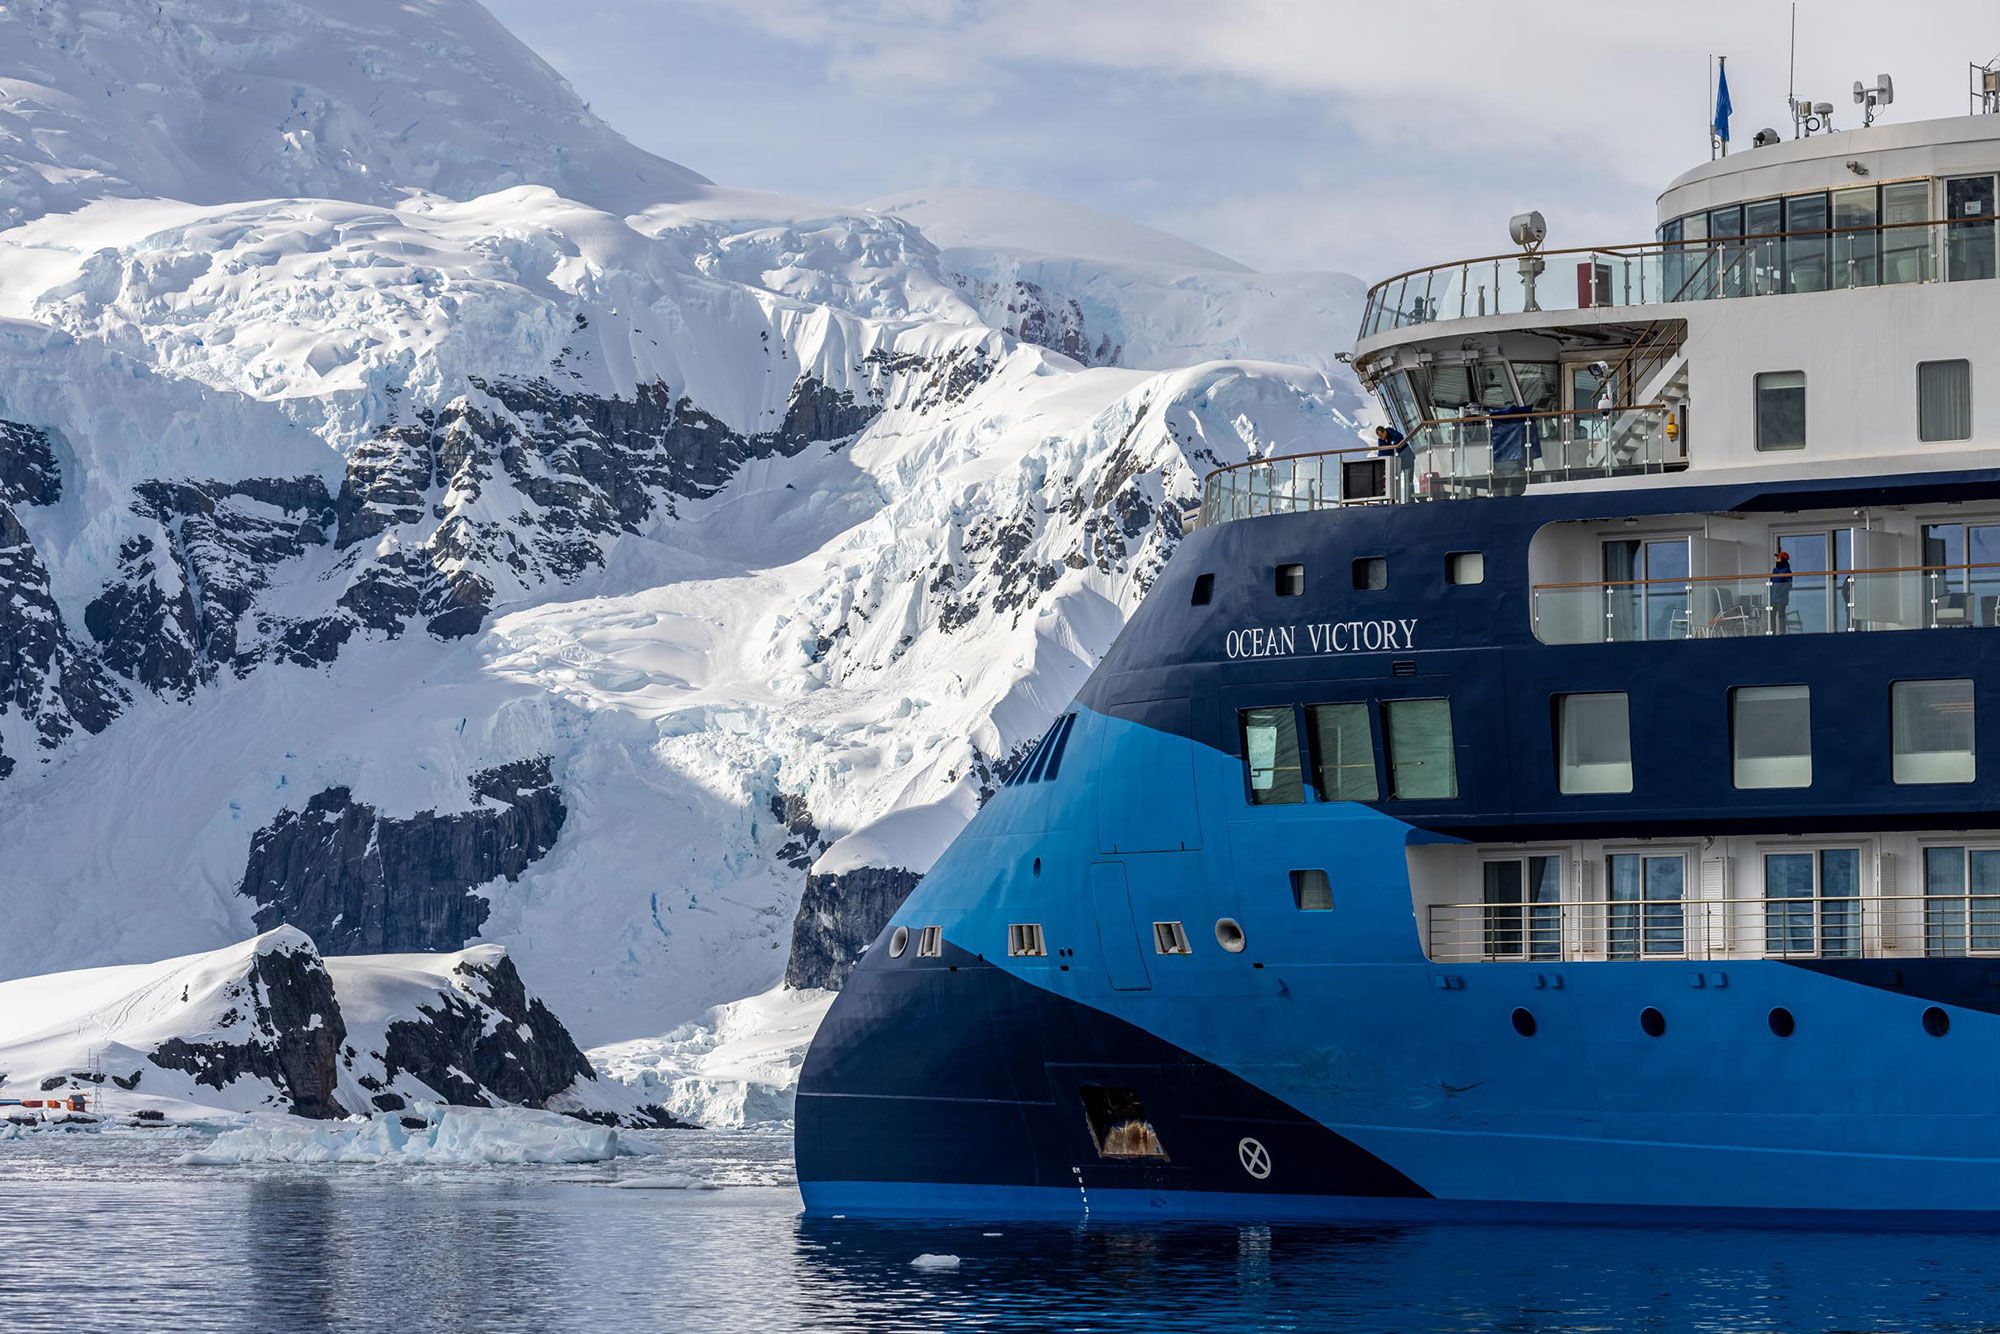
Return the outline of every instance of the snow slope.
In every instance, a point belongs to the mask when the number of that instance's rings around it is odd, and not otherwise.
[[[657,1033],[778,981],[809,872],[837,900],[843,875],[923,870],[1079,685],[1172,552],[1202,470],[1254,454],[1328,445],[1356,431],[1362,399],[1330,353],[1349,339],[1358,284],[1337,274],[1274,279],[1146,229],[1032,198],[929,194],[856,210],[715,187],[625,145],[470,2],[263,0],[252,6],[49,0],[0,9],[0,147],[18,224],[0,228],[0,638],[21,645],[0,675],[0,978],[203,950],[290,922],[332,954],[443,952],[499,941],[586,1042]],[[284,117],[299,94],[312,126],[280,153],[229,139]]]

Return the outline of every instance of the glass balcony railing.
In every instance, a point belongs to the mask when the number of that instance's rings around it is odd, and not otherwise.
[[[1202,526],[1262,515],[1337,508],[1345,505],[1519,495],[1530,485],[1671,470],[1686,467],[1685,445],[1671,411],[1663,405],[1424,421],[1410,435],[1406,452],[1386,454],[1368,445],[1253,461],[1213,471],[1205,478],[1198,524]]]
[[[1788,576],[1770,573],[1538,586],[1532,590],[1534,629],[1540,641],[1566,644],[2000,626],[2000,562],[1877,569],[1793,572]]]
[[[1389,330],[1454,319],[1616,307],[1937,281],[1968,226],[1992,225],[1927,221],[1854,228],[1497,255],[1416,270],[1379,283],[1369,292],[1359,336],[1364,339]],[[1990,276],[1982,269],[1965,276]]]

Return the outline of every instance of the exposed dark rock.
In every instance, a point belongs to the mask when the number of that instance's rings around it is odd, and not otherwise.
[[[114,1085],[127,1091],[136,1090],[140,1083],[143,1075],[143,1069],[134,1069],[129,1076],[112,1075],[111,1080]]]
[[[128,699],[105,674],[99,661],[72,642],[50,589],[48,573],[10,505],[0,502],[0,747],[4,747],[5,724],[10,713],[30,725],[41,749],[53,750],[78,729],[94,734],[106,728]],[[0,778],[6,777],[17,763],[0,749]]]
[[[568,813],[546,757],[518,761],[476,774],[471,780],[475,801],[471,811],[444,815],[427,810],[407,817],[385,816],[343,787],[329,788],[309,799],[303,812],[287,811],[253,837],[240,891],[261,905],[254,919],[262,930],[285,922],[309,932],[329,954],[457,950],[476,935],[491,906],[472,891],[499,878],[513,879],[553,847]]]
[[[777,853],[781,860],[799,870],[806,870],[827,845],[801,795],[784,793],[771,795],[770,811],[790,836]]]
[[[1081,305],[1073,298],[1054,295],[1040,285],[1022,278],[1004,283],[989,282],[957,273],[952,277],[991,324],[1025,342],[1064,354],[1088,366],[1118,365],[1123,346],[1114,343],[1107,333],[1092,341]]]
[[[921,874],[906,869],[865,867],[839,874],[810,875],[796,918],[784,984],[792,988],[838,988],[865,948],[881,933],[891,916],[921,879]]]
[[[154,1065],[193,1074],[197,1082],[219,1090],[243,1076],[268,1081],[285,1096],[294,1115],[325,1120],[349,1114],[335,1099],[339,1052],[347,1034],[329,973],[308,940],[296,948],[274,948],[258,954],[243,979],[230,985],[228,994],[235,1003],[222,1027],[247,1026],[237,1040],[191,1043],[177,1036],[163,1043],[147,1056]]]
[[[463,961],[453,970],[477,992],[477,997],[442,991],[438,1007],[418,1006],[424,1021],[395,1021],[388,1026],[383,1060],[389,1080],[407,1072],[435,1091],[448,1103],[483,1107],[493,1105],[488,1093],[505,1102],[538,1107],[580,1080],[596,1080],[595,1071],[562,1024],[539,998],[530,997],[511,959],[502,954],[489,966]]]
[[[18,422],[0,420],[0,501],[13,505],[53,505],[59,501],[61,493],[61,472],[50,437],[40,429]]]

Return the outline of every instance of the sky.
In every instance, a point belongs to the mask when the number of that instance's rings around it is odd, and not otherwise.
[[[1552,247],[1634,242],[1652,235],[1654,198],[1676,174],[1709,159],[1709,56],[1727,55],[1737,151],[1764,125],[1792,134],[1786,103],[1790,5],[1783,0],[1572,3],[1304,0],[485,0],[491,10],[566,76],[596,112],[638,144],[728,185],[779,191],[838,205],[951,184],[1033,191],[1151,224],[1269,272],[1332,268],[1374,280],[1412,267],[1507,250],[1507,217],[1530,207],[1545,212]],[[1966,0],[1899,4],[1804,0],[1796,8],[1799,95],[1835,104],[1836,129],[1860,125],[1851,85],[1892,73],[1898,98],[1884,119],[1904,121],[1966,113],[1967,67],[2000,54],[2000,9]]]

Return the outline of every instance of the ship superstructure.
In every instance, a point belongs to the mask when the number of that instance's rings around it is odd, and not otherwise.
[[[1684,174],[1661,195],[1654,241],[1592,250],[1547,249],[1532,218],[1517,220],[1521,250],[1402,274],[1373,289],[1351,362],[1409,447],[1256,460],[1208,477],[1196,527],[1077,700],[918,887],[856,969],[807,1058],[798,1103],[799,1175],[811,1211],[1302,1217],[1891,1213],[1956,1221],[2000,1221],[2000,699],[2000,446],[1978,401],[2000,384],[2000,294],[1995,233],[2000,117],[1975,116],[1814,136],[1731,155]]]

